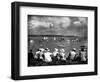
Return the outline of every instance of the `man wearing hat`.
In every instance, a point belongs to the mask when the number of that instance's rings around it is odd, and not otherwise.
[[[47,48],[46,47],[44,54],[44,59],[45,57],[44,61],[48,63],[48,62],[52,62],[52,58],[51,57],[52,53],[48,51],[51,51]]]
[[[69,59],[72,61],[74,60],[76,55],[77,55],[76,52],[76,48],[74,48],[70,51],[69,55]]]
[[[66,60],[65,55],[65,50],[64,49],[60,49],[61,60]]]

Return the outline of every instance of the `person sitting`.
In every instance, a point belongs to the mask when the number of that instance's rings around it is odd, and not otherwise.
[[[75,59],[76,54],[77,56],[76,49],[77,48],[73,48],[69,53],[69,59],[70,61],[74,61]]]
[[[33,51],[31,49],[28,54],[28,64],[29,66],[32,65],[33,55]]]
[[[48,48],[46,48],[44,52],[44,61],[48,63],[51,62],[52,62],[52,57],[51,59],[52,54]]]
[[[35,59],[39,59],[40,51],[41,53],[40,49],[37,49],[36,53],[34,57]]]
[[[59,53],[57,48],[56,47],[53,53],[52,58],[53,62],[56,62],[59,58],[58,57]]]
[[[61,60],[65,61],[66,60],[65,55],[65,50],[64,49],[60,49],[60,56]]]
[[[43,48],[38,49],[40,50],[39,57],[40,60],[43,60],[44,58],[43,54],[44,56],[44,50],[46,49]]]
[[[81,49],[79,53],[80,61],[82,63],[86,63],[87,59],[87,56],[86,49]]]

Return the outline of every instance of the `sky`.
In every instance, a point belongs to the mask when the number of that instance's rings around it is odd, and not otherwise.
[[[79,17],[63,16],[51,16],[35,15],[28,15],[28,34],[31,35],[59,35],[70,36],[68,35],[74,36],[87,37],[88,23],[88,18],[86,17]]]

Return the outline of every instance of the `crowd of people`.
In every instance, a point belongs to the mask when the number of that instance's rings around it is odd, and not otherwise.
[[[65,49],[61,48],[63,49],[57,49],[56,47],[52,53],[49,48],[44,48],[46,49],[42,48],[38,48],[40,49],[36,49],[38,50],[34,53],[33,54],[33,50],[30,50],[29,54],[28,52],[28,61],[29,65],[38,65],[36,64],[40,65],[44,65],[44,64],[48,65],[52,65],[67,64],[73,64],[74,63],[83,64],[87,63],[87,49],[83,48],[81,48],[77,51],[79,52],[77,52],[76,48],[74,48],[71,50],[66,54]]]

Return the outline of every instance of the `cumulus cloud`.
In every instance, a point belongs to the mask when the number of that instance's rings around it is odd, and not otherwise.
[[[81,23],[83,24],[87,24],[87,18],[85,17],[80,17],[78,18]]]
[[[66,17],[31,17],[31,18],[28,22],[29,27],[32,28],[37,28],[41,26],[49,28],[52,26],[55,28],[61,28],[59,27],[66,28],[70,25],[71,21],[70,18]]]
[[[80,21],[74,21],[73,24],[78,26],[82,25]]]
[[[30,28],[34,29],[35,28],[39,28],[41,26],[48,28],[49,27],[51,23],[47,23],[43,21],[41,21],[31,20],[31,22],[30,20],[28,24]]]
[[[85,17],[78,17],[78,20],[74,21],[73,24],[77,26],[87,25],[87,18]]]
[[[29,15],[28,18],[28,27],[29,31],[28,33],[32,35],[32,34],[35,35],[33,34],[40,35],[73,35],[78,36],[76,35],[82,36],[84,32],[85,35],[85,33],[87,28],[85,27],[88,27],[83,25],[87,25],[87,18],[85,17],[74,17],[60,16],[39,16]]]

